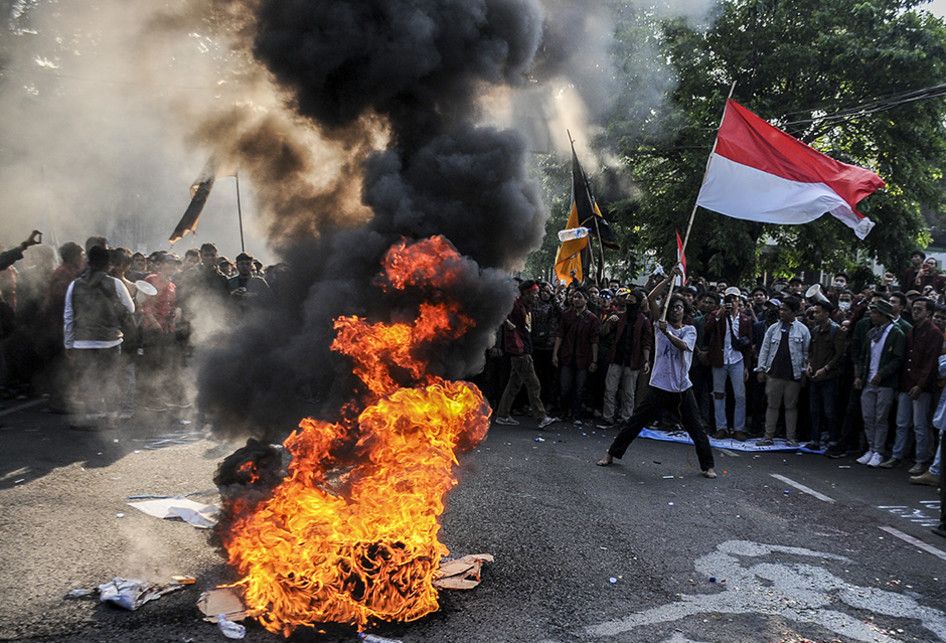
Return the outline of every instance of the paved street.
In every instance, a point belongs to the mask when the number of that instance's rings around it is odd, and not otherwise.
[[[543,433],[528,427],[494,427],[483,445],[462,459],[461,483],[450,497],[442,537],[454,554],[489,552],[497,558],[475,591],[442,593],[442,611],[414,624],[381,626],[376,633],[405,641],[727,641],[818,640],[911,641],[946,640],[946,542],[927,531],[939,512],[935,488],[908,486],[906,471],[869,470],[850,461],[832,461],[819,456],[716,452],[718,481],[701,478],[691,446],[639,440],[618,465],[605,469],[593,464],[610,443],[610,433],[560,424]],[[154,519],[126,505],[128,495],[209,492],[192,498],[213,502],[211,477],[217,462],[236,447],[214,441],[170,417],[147,418],[121,430],[92,433],[67,430],[61,417],[46,413],[41,404],[13,412],[11,403],[0,418],[3,449],[0,453],[0,558],[5,569],[0,577],[0,638],[41,641],[225,641],[214,624],[202,622],[194,604],[200,591],[232,578],[204,532],[181,522]],[[198,584],[128,613],[87,600],[63,600],[67,590],[102,583],[117,575],[163,581],[173,573],[197,576]],[[349,630],[329,628],[325,634],[301,630],[292,640],[355,641]],[[246,641],[280,640],[250,622]],[[936,548],[927,552],[895,535],[911,536]]]

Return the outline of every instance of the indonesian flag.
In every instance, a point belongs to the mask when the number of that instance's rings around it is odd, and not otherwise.
[[[886,184],[880,177],[867,169],[837,161],[819,152],[768,123],[730,98],[727,103],[715,150],[710,159],[706,176],[697,200],[697,205],[731,217],[759,222],[792,225],[808,223],[828,212],[854,230],[858,238],[864,239],[875,224],[856,210],[856,204]]]
[[[683,275],[675,278],[674,286],[682,286],[687,283],[686,268],[686,260],[683,242],[679,233],[679,231],[676,231],[677,251],[677,256],[678,264]]]

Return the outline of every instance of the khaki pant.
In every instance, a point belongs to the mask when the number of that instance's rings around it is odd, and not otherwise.
[[[769,377],[766,382],[766,391],[768,406],[766,413],[765,438],[770,439],[774,437],[780,409],[784,401],[785,413],[786,436],[788,440],[797,441],[798,402],[801,389],[801,382]]]
[[[620,419],[627,420],[633,415],[635,404],[635,396],[640,370],[633,370],[628,366],[623,366],[619,364],[611,364],[608,369],[605,381],[605,393],[603,409],[603,418],[607,421],[615,420],[618,392],[621,391]]]
[[[511,357],[509,380],[502,395],[497,412],[498,417],[508,417],[511,412],[511,407],[519,391],[523,385],[526,387],[533,416],[539,419],[544,418],[546,414],[544,406],[540,398],[541,388],[539,380],[535,372],[532,356],[528,355]]]

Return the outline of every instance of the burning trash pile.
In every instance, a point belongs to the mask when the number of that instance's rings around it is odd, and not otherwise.
[[[231,563],[243,577],[236,584],[243,587],[245,605],[267,630],[289,635],[296,626],[328,622],[348,623],[362,628],[374,620],[413,621],[438,609],[437,592],[433,584],[442,556],[449,552],[437,539],[445,495],[455,484],[456,452],[476,445],[487,433],[489,408],[476,386],[429,375],[423,353],[429,342],[458,339],[474,324],[455,301],[438,299],[463,259],[443,236],[412,243],[400,242],[387,253],[377,284],[380,289],[418,289],[430,294],[430,300],[420,303],[415,320],[377,324],[358,317],[338,317],[333,349],[349,357],[364,390],[346,406],[342,420],[331,423],[307,417],[284,443],[289,454],[288,475],[266,499],[248,505],[239,495],[225,510],[232,520],[221,537]],[[257,473],[242,465],[251,482],[258,479]]]

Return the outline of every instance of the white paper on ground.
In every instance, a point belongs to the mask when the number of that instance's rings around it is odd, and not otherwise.
[[[172,518],[178,518],[198,528],[210,528],[216,524],[216,515],[219,510],[215,505],[202,504],[186,498],[177,497],[173,498],[166,498],[127,503],[128,505],[154,517],[165,519]]]

